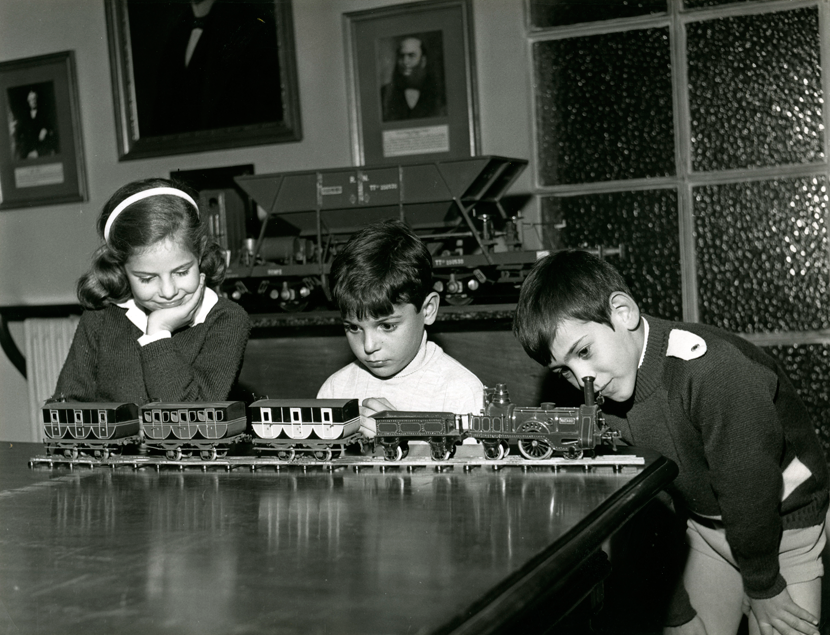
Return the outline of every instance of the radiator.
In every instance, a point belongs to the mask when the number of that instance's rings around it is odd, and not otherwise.
[[[40,441],[42,437],[41,407],[46,399],[54,394],[58,377],[69,350],[79,318],[75,316],[64,318],[34,318],[24,320],[24,332],[28,395],[30,414],[31,435],[32,441]]]

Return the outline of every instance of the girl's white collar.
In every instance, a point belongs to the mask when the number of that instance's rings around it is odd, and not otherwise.
[[[116,305],[127,310],[126,317],[144,333],[146,333],[148,318],[147,314],[136,305],[135,300],[131,298],[125,302]],[[218,301],[218,296],[215,291],[209,288],[205,288],[202,303],[195,317],[189,326],[194,326],[204,322],[211,309],[215,306]]]

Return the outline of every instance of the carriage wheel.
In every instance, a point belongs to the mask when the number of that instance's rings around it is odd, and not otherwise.
[[[165,454],[167,459],[175,461],[182,459],[182,453],[181,448],[174,448],[176,449],[167,450]]]
[[[79,455],[79,451],[77,448],[73,447],[74,448],[68,448],[64,450],[64,456],[71,459],[77,459]]]
[[[402,453],[401,459],[403,459],[407,457],[409,453],[409,445],[408,441],[403,441],[400,446]]]
[[[533,460],[542,460],[550,458],[553,453],[553,449],[550,443],[544,439],[520,439],[518,445],[520,452],[526,459]],[[543,427],[539,424],[535,422],[528,422],[522,426],[520,432],[529,433],[539,433],[543,432]]]
[[[103,448],[94,451],[94,457],[99,459],[104,460],[108,459],[110,455],[110,450],[107,448]]]
[[[216,457],[219,458],[224,458],[226,457],[228,453],[228,449],[227,448],[219,449],[218,448],[214,451],[216,451]]]
[[[200,455],[201,459],[207,461],[214,461],[217,457],[217,452],[216,448],[211,448],[207,450],[201,450]]]
[[[285,461],[291,461],[294,459],[295,453],[294,449],[288,449],[286,450],[284,449],[277,452],[277,459]]]
[[[507,457],[510,453],[510,447],[509,442],[505,440],[500,440],[500,444],[503,449],[503,458]]]
[[[583,454],[583,450],[575,446],[569,446],[565,452],[565,457],[570,460],[577,460],[582,458]]]
[[[331,460],[332,456],[332,451],[327,448],[323,450],[315,450],[313,453],[314,458],[319,461],[324,462]]]

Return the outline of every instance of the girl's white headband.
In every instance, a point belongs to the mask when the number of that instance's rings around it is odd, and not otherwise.
[[[198,206],[192,197],[183,191],[176,188],[166,187],[157,187],[141,191],[126,198],[117,206],[109,216],[106,222],[104,230],[104,240],[107,241],[109,236],[112,224],[118,215],[125,209],[132,204],[138,201],[152,196],[161,195],[171,195],[176,196],[185,200],[192,204],[198,215]]]

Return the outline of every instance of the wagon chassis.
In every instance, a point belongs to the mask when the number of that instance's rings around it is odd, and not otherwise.
[[[212,461],[226,456],[231,446],[237,443],[250,441],[251,436],[245,432],[236,435],[219,439],[190,439],[184,440],[168,439],[163,441],[157,440],[144,440],[143,444],[147,449],[164,452],[166,458],[172,461],[177,461],[198,452],[200,458],[205,461]]]
[[[105,459],[114,454],[120,454],[125,446],[138,446],[142,441],[141,434],[113,439],[60,440],[52,439],[43,442],[47,455],[62,454],[67,458],[74,459],[91,452],[96,459]]]
[[[347,446],[359,443],[361,453],[372,443],[358,432],[340,439],[322,439],[308,438],[300,440],[283,438],[273,439],[253,438],[253,444],[261,451],[276,455],[279,460],[290,461],[300,457],[308,457],[321,462],[326,462],[340,457],[345,451]]]

